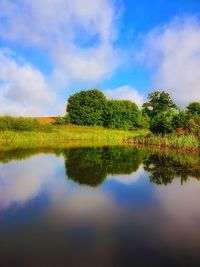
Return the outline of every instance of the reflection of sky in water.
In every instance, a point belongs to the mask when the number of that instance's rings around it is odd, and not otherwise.
[[[152,262],[152,266],[159,266],[164,261],[167,266],[182,266],[180,262],[188,263],[192,258],[193,264],[200,263],[197,252],[200,248],[200,233],[199,229],[200,217],[200,184],[197,180],[193,179],[181,186],[177,178],[168,186],[157,186],[149,182],[148,174],[143,170],[143,165],[140,165],[139,169],[129,175],[108,175],[107,179],[98,187],[81,186],[66,178],[63,157],[58,157],[50,155],[38,155],[23,161],[13,161],[4,165],[0,164],[0,230],[2,234],[0,238],[0,243],[5,245],[4,254],[0,262],[4,264],[11,254],[15,258],[25,257],[27,262],[30,258],[36,265],[43,260],[43,265],[54,266],[60,261],[64,260],[67,255],[69,261],[78,264],[88,256],[88,248],[90,252],[90,260],[94,265],[98,260],[100,266],[123,266],[125,262],[129,264],[134,258],[136,263],[141,262],[141,266]],[[39,258],[34,258],[33,249],[36,249]],[[53,259],[52,252],[60,258]],[[80,257],[73,261],[76,253]],[[23,250],[26,256],[22,255]]]

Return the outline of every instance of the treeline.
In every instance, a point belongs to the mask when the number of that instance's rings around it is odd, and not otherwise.
[[[132,130],[136,128],[146,128],[148,122],[145,119],[141,111],[136,104],[130,101],[126,100],[108,100],[102,92],[96,89],[91,90],[78,92],[71,96],[68,100],[67,108],[67,112],[69,116],[70,123],[81,125],[99,126],[103,126],[108,128],[117,129]]]
[[[200,102],[193,102],[188,105],[185,109],[182,109],[175,104],[171,98],[169,94],[163,91],[161,92],[156,91],[149,94],[148,97],[148,102],[143,104],[142,111],[143,115],[147,116],[149,121],[149,126],[150,130],[154,133],[170,133],[177,132],[181,135],[186,133],[187,134],[192,134],[199,137],[200,135]]]
[[[189,133],[198,136],[200,135],[200,102],[194,102],[189,104],[186,109],[182,109],[175,104],[168,93],[156,91],[148,95],[148,101],[142,105],[142,109],[139,109],[137,105],[131,101],[127,100],[108,100],[102,92],[97,89],[93,89],[85,91],[81,91],[73,95],[68,99],[66,120],[74,124],[81,125],[103,126],[109,128],[116,129],[131,130],[139,128],[149,128],[154,133],[163,133],[161,134],[177,132],[181,134]]]

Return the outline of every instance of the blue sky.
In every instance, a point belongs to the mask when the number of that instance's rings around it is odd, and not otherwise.
[[[184,107],[189,102],[200,99],[200,87],[199,83],[200,71],[200,0],[142,0],[138,1],[124,0],[73,0],[0,0],[0,114],[23,115],[35,116],[64,114],[67,99],[69,95],[81,89],[100,88],[108,98],[119,99],[129,99],[141,106],[150,91],[163,89],[169,92],[177,103]]]

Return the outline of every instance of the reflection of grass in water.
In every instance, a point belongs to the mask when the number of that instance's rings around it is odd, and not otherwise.
[[[134,135],[139,135],[148,133],[148,131],[146,130],[125,131],[108,129],[101,127],[91,127],[71,125],[67,125],[65,126],[54,126],[50,132],[43,132],[35,131],[27,132],[5,131],[0,131],[0,147],[6,146],[11,145],[9,146],[16,145],[23,145],[27,147],[29,146],[34,147],[50,146],[54,146],[62,144],[66,144],[70,140],[76,140],[83,141],[85,140],[97,143],[108,144],[120,144],[124,139]]]

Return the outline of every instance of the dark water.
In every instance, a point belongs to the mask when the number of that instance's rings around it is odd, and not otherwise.
[[[48,149],[42,150],[18,149],[0,152],[0,266],[40,267],[83,266],[101,267],[136,266],[168,266],[200,266],[200,167],[198,155],[182,155],[177,153],[157,152],[129,147],[106,147],[102,148],[76,148],[62,150],[58,149],[52,150]]]

